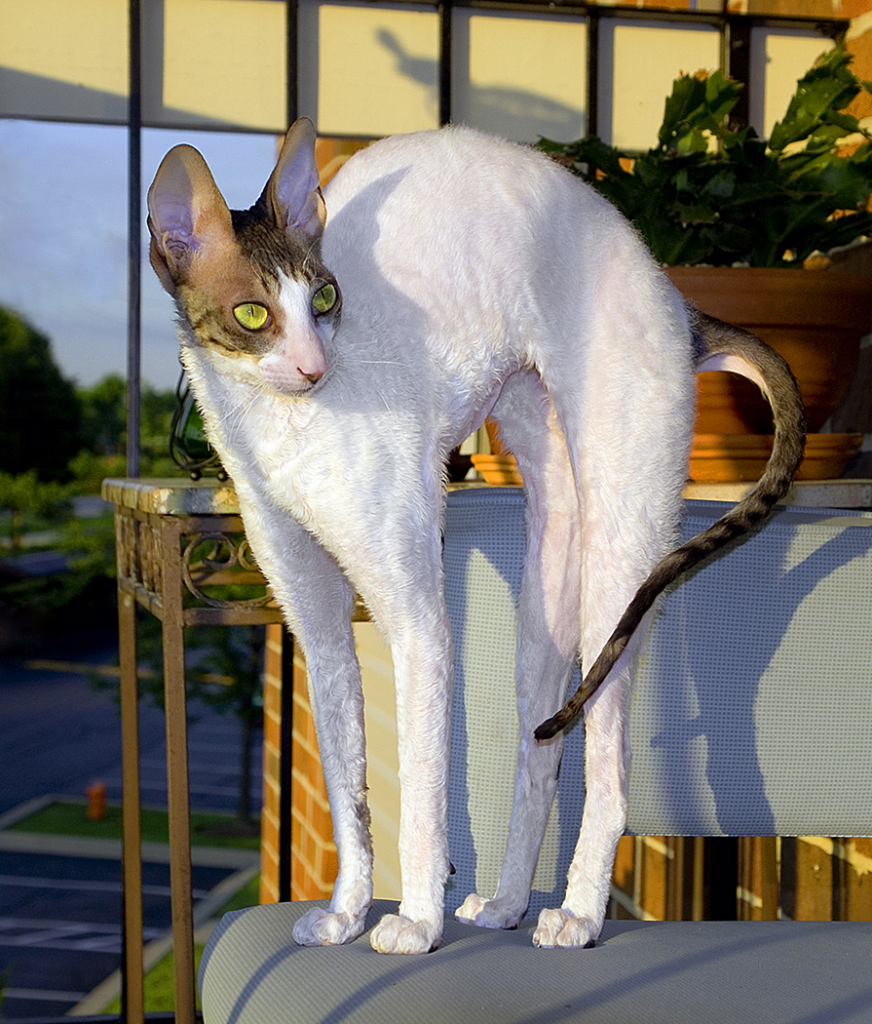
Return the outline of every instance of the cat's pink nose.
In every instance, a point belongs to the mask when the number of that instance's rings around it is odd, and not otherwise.
[[[301,376],[308,380],[313,385],[319,381],[323,375],[323,371],[317,370],[306,373],[299,366],[297,369]]]

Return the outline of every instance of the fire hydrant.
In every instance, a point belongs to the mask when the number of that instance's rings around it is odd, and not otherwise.
[[[103,819],[105,815],[106,803],[106,786],[101,781],[90,786],[86,790],[88,801],[87,816],[89,820],[95,821]]]

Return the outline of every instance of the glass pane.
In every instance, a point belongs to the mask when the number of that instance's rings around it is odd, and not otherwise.
[[[645,151],[656,143],[658,130],[662,122],[666,97],[671,93],[673,82],[682,72],[692,74],[701,69],[710,70],[718,68],[720,59],[720,35],[713,27],[699,26],[683,28],[659,26],[651,22],[627,24],[605,22],[601,29],[599,134],[607,141],[623,149]]]
[[[286,5],[280,0],[164,0],[162,22],[146,21],[144,36],[146,43],[163,40],[163,61],[154,56],[144,61],[144,122],[154,126],[193,125],[283,131],[287,128]],[[146,7],[146,17],[160,17],[160,6]],[[160,81],[148,81],[151,72],[162,75]]]
[[[453,24],[454,44],[453,119],[515,140],[533,142],[541,135],[566,141],[579,137],[585,132],[587,23],[580,19],[480,13],[456,10]]]
[[[438,76],[439,24],[435,11],[415,7],[320,3],[304,0],[300,5],[300,112],[314,119],[320,134],[380,136],[438,126]]]
[[[0,114],[7,116],[121,123],[127,119],[128,67],[128,4],[110,0],[4,0],[0,5]]]
[[[13,310],[49,338],[55,360],[63,375],[89,387],[110,373],[126,377],[127,243],[127,130],[120,127],[5,120],[0,122],[0,221],[3,227],[3,244],[0,248],[0,305]]]
[[[147,211],[145,196],[162,159],[173,146],[183,143],[191,145],[201,152],[223,197],[231,209],[247,209],[256,202],[275,165],[281,140],[279,135],[244,134],[185,129],[181,130],[145,130],[142,135],[142,183],[143,187],[142,236],[142,378],[160,389],[174,388],[180,372],[179,347],[174,324],[174,303],[164,290],[149,263],[150,238],[146,223]],[[124,353],[126,341],[125,313],[119,313],[123,329],[115,342],[118,352]]]
[[[760,28],[752,30],[751,49],[751,65],[750,120],[762,137],[768,138],[774,125],[784,114],[795,90],[797,81],[811,67],[818,56],[832,48],[831,41],[815,33]]]

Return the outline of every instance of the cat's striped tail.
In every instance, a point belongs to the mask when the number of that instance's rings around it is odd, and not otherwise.
[[[802,459],[805,441],[805,414],[797,383],[786,361],[757,337],[743,330],[692,310],[694,338],[698,351],[695,370],[729,370],[749,378],[758,385],[772,408],[775,430],[772,452],[759,482],[739,503],[712,526],[664,558],[654,569],[639,589],[612,634],[576,692],[559,712],[535,729],[536,740],[548,740],[572,722],[608,675],[659,594],[684,573],[763,521],[776,503],[787,492]]]

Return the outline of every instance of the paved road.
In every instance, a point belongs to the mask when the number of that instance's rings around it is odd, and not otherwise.
[[[10,975],[2,1008],[5,1019],[62,1015],[86,998],[91,991],[119,967],[121,952],[121,863],[114,858],[70,856],[57,853],[0,850],[0,960]],[[169,864],[146,861],[143,867],[144,940],[149,943],[165,935],[171,924]],[[193,870],[195,906],[206,901],[215,887],[243,868],[196,865]]]
[[[55,840],[0,831],[0,972],[10,970],[1,1015],[7,1019],[61,1016],[119,967],[120,958],[120,863],[115,849],[91,845],[86,856]],[[67,638],[58,649],[38,652],[40,660],[68,661],[67,671],[37,670],[26,660],[0,659],[0,816],[29,800],[50,794],[81,796],[93,781],[105,782],[109,800],[120,800],[121,772],[120,723],[110,691],[94,691],[81,664],[117,664],[117,649],[111,636],[84,638],[78,647]],[[234,811],[237,793],[240,727],[234,717],[220,716],[202,707],[193,707],[189,739],[192,808]],[[142,798],[144,804],[166,805],[164,713],[143,703],[140,724]],[[170,925],[169,872],[161,851],[145,851],[144,890],[146,942],[166,932]],[[195,863],[193,884],[202,907],[212,890],[252,862],[244,857],[225,864]],[[260,747],[254,751],[255,779],[259,779]],[[259,790],[253,800],[259,808]]]
[[[0,815],[28,799],[50,793],[82,797],[93,781],[105,782],[109,800],[121,800],[121,743],[118,713],[110,691],[94,690],[83,665],[118,665],[117,646],[112,638],[96,635],[79,646],[69,639],[28,659],[0,658]],[[241,726],[233,716],[221,716],[201,705],[190,705],[189,743],[191,800],[193,809],[235,811],[238,791]],[[166,805],[166,800],[164,712],[143,700],[140,710],[141,787],[143,804]],[[69,666],[65,672],[36,669],[32,665],[47,662]],[[255,787],[259,786],[260,748],[253,753]],[[259,807],[260,792],[256,787],[253,803]]]

